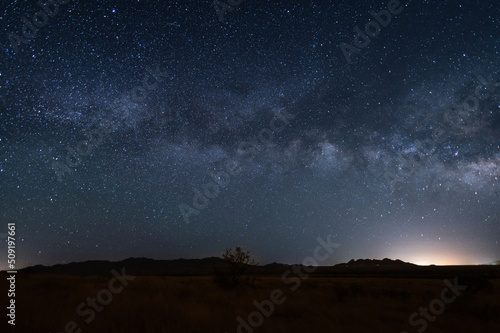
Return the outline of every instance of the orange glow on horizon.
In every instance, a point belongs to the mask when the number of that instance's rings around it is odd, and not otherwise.
[[[411,242],[399,244],[385,249],[384,254],[389,258],[399,259],[403,261],[419,265],[470,265],[487,264],[493,261],[493,258],[487,258],[483,255],[469,248],[463,244],[458,245],[456,244],[441,242],[432,243],[428,241],[421,242]]]

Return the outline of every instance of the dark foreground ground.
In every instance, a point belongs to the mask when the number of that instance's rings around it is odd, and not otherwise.
[[[301,277],[289,275],[285,281],[281,276],[257,276],[252,285],[243,285],[227,290],[214,283],[212,276],[138,276],[133,279],[118,280],[111,274],[104,276],[88,276],[37,274],[18,275],[16,286],[16,327],[6,325],[5,310],[2,315],[1,332],[91,332],[150,333],[167,332],[238,332],[239,317],[246,322],[240,328],[239,332],[329,332],[371,332],[447,332],[500,332],[500,279],[470,275],[459,278],[458,284],[467,286],[466,290],[459,286],[451,273],[447,278],[453,289],[443,278],[339,277]],[[6,289],[6,275],[1,273],[3,294]],[[92,306],[93,298],[97,297],[96,303]],[[412,315],[413,325],[408,322]]]

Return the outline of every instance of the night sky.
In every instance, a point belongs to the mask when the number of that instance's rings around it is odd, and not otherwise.
[[[17,267],[89,260],[121,260],[132,256],[162,259],[217,257],[228,247],[243,246],[262,264],[273,262],[299,263],[314,252],[318,235],[341,244],[325,264],[333,264],[359,258],[391,258],[422,264],[482,264],[500,260],[500,13],[497,1],[267,1],[231,0],[234,6],[217,11],[212,1],[144,1],[140,0],[78,1],[60,0],[57,10],[52,1],[41,14],[36,0],[2,2],[0,16],[2,58],[0,68],[0,232],[6,235],[8,222],[17,223]],[[0,269],[6,269],[6,246],[2,246]]]

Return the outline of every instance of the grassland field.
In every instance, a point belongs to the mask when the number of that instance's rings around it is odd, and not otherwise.
[[[280,304],[273,304],[273,309],[264,306],[269,316],[262,315],[263,321],[261,325],[251,329],[255,332],[289,333],[294,332],[339,332],[343,333],[378,332],[417,332],[421,326],[410,326],[408,317],[440,296],[445,285],[441,279],[418,279],[310,277],[301,281],[299,286],[293,283],[285,284],[280,276],[257,276],[252,285],[243,284],[231,289],[223,289],[215,283],[212,276],[136,276],[121,292],[114,294],[111,301],[87,323],[91,315],[77,315],[77,307],[89,297],[95,297],[100,290],[107,289],[111,276],[30,275],[25,277],[18,277],[16,299],[17,307],[16,326],[6,325],[5,317],[0,327],[6,327],[1,332],[66,332],[65,327],[71,320],[76,326],[71,326],[69,332],[109,333],[114,332],[126,333],[191,332],[237,332],[239,316],[248,323],[248,315],[258,310],[254,303],[270,300],[273,289],[281,291]],[[474,283],[451,303],[432,321],[424,331],[429,333],[472,332],[500,332],[500,279],[493,279]],[[247,333],[247,328],[239,331]]]

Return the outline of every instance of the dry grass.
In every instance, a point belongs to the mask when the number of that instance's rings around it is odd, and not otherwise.
[[[443,280],[362,278],[308,278],[294,293],[290,289],[291,285],[284,284],[280,277],[261,277],[257,279],[256,287],[242,286],[229,290],[222,289],[214,283],[212,277],[137,277],[120,293],[114,295],[112,302],[88,324],[76,312],[76,307],[88,297],[95,297],[99,290],[106,288],[110,277],[38,276],[18,277],[17,286],[17,319],[15,332],[64,332],[65,323],[74,320],[84,332],[156,333],[161,332],[236,332],[238,315],[246,319],[250,313],[256,310],[253,300],[262,301],[270,298],[270,292],[274,289],[283,290],[286,300],[283,304],[275,306],[274,312],[255,332],[287,333],[292,332],[371,332],[416,332],[416,328],[408,325],[408,317],[420,307],[427,307],[430,301],[439,296],[444,287]],[[428,326],[426,332],[500,332],[500,280],[492,280],[493,288],[465,292]]]

